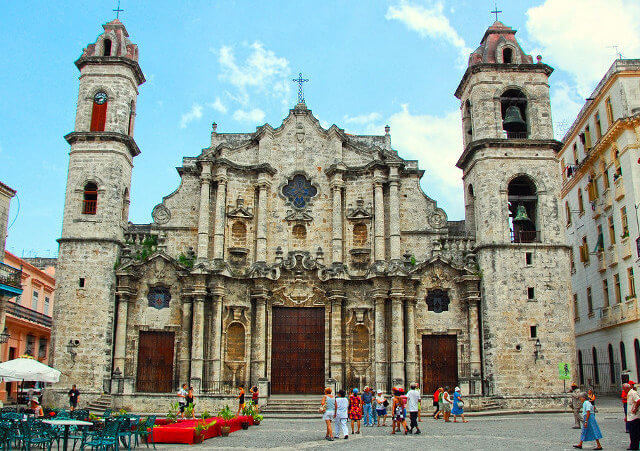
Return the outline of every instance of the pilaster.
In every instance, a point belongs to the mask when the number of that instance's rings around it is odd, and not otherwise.
[[[255,327],[252,335],[252,339],[251,376],[252,383],[257,383],[259,379],[266,377],[266,302],[268,294],[267,290],[262,288],[252,290],[251,296],[254,301],[255,316]]]
[[[118,292],[117,295],[118,302],[117,307],[117,322],[114,341],[114,349],[113,372],[115,373],[119,370],[120,374],[125,374],[126,344],[127,325],[128,317],[128,306],[131,293],[125,292]]]
[[[216,175],[217,186],[215,212],[214,237],[214,259],[222,260],[224,257],[224,240],[226,200],[227,177],[226,168],[227,167],[221,166],[217,168]]]
[[[384,207],[383,184],[384,178],[380,169],[376,169],[374,176],[374,246],[374,261],[382,261],[386,259],[385,252],[384,219]]]
[[[401,287],[396,286],[395,281],[392,285],[390,296],[391,300],[391,349],[390,353],[391,363],[391,372],[392,384],[395,386],[405,386],[405,354],[403,306],[404,297],[404,293]]]
[[[332,195],[332,263],[343,263],[343,211],[342,192],[344,185],[342,173],[338,172],[334,174],[330,183]]]
[[[210,213],[210,185],[212,176],[211,175],[211,164],[208,162],[203,162],[200,177],[201,186],[200,195],[199,215],[198,226],[198,235],[197,256],[198,260],[204,260],[208,259],[209,241]]]
[[[222,351],[221,347],[222,343],[221,337],[222,331],[222,315],[224,289],[217,285],[213,290],[213,306],[212,313],[213,317],[212,340],[212,377],[214,381],[219,381],[223,379],[222,368]]]
[[[179,354],[179,378],[181,379],[180,383],[187,383],[190,376],[191,368],[191,337],[192,315],[192,307],[193,303],[191,298],[183,294],[182,297],[182,319],[181,342]]]
[[[400,225],[399,200],[399,183],[398,166],[391,166],[389,170],[389,224],[390,238],[389,242],[390,260],[397,260],[401,258]]]
[[[418,382],[416,339],[415,316],[415,311],[416,299],[407,297],[405,301],[406,347],[406,370],[407,382],[408,384]]]
[[[370,293],[374,300],[375,308],[375,349],[374,347],[375,355],[375,387],[385,387],[388,378],[387,369],[388,369],[387,360],[386,344],[388,339],[387,335],[385,307],[387,295],[383,290],[378,289]]]
[[[331,377],[339,382],[339,386],[343,382],[344,366],[343,352],[342,315],[342,309],[345,296],[344,292],[339,290],[331,290],[328,297],[331,304]]]
[[[206,293],[198,292],[194,294],[193,304],[192,339],[191,362],[191,384],[198,393],[200,390],[203,379],[204,341],[204,303]]]
[[[256,217],[256,262],[266,262],[267,256],[267,204],[270,184],[266,174],[262,173],[259,177],[258,186],[258,207]]]

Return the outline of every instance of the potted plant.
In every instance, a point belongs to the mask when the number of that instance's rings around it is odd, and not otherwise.
[[[166,416],[168,420],[172,423],[176,423],[177,421],[178,414],[179,408],[179,403],[175,402],[170,405],[169,411]]]
[[[200,418],[204,420],[211,418],[211,414],[206,410],[205,410],[201,413]]]
[[[263,418],[264,417],[260,414],[256,414],[254,415],[253,416],[253,420],[255,426],[259,425]]]
[[[204,421],[198,421],[194,429],[194,443],[202,443],[205,437],[205,431],[217,423],[215,421],[208,423]]]
[[[229,427],[228,421],[234,418],[235,416],[231,410],[228,405],[218,413],[218,416],[224,420],[224,423],[221,424],[221,435],[225,437],[229,435],[230,429],[230,425]]]

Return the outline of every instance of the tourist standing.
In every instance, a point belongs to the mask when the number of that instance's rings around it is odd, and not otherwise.
[[[407,435],[407,429],[405,417],[405,409],[401,399],[401,393],[400,389],[394,388],[393,391],[394,399],[393,397],[392,412],[392,419],[393,425],[392,434],[396,434],[396,430],[400,431],[401,424],[404,428],[404,434]]]
[[[581,399],[583,402],[583,408],[582,413],[584,420],[580,440],[578,444],[572,447],[581,449],[584,441],[596,441],[596,450],[601,450],[602,448],[599,440],[602,438],[602,435],[595,417],[595,413],[593,405],[588,399],[588,395],[581,393]]]
[[[628,411],[627,406],[628,391],[631,389],[631,385],[628,383],[624,383],[622,386],[622,390],[621,397],[623,409],[625,415],[624,419],[625,423],[625,430],[628,434],[629,432],[629,426],[627,422],[627,415]]]
[[[382,392],[382,390],[378,390],[377,395],[375,399],[376,404],[377,426],[380,427],[380,419],[383,418],[383,427],[386,426],[386,421],[387,413],[386,409],[389,404]]]
[[[415,427],[417,435],[421,433],[417,423],[419,408],[420,399],[420,394],[417,388],[417,384],[411,384],[411,390],[407,394],[407,403],[406,410],[408,411],[410,418],[410,423],[409,434],[412,434]]]
[[[464,418],[464,414],[463,407],[464,403],[462,399],[461,392],[459,387],[455,387],[453,398],[453,403],[451,413],[454,417],[454,421],[452,422],[457,422],[457,416],[459,415],[464,423],[469,422]]]
[[[239,388],[239,392],[237,396],[239,403],[238,411],[236,412],[238,417],[241,413],[245,403],[245,394],[244,387],[243,385],[239,385],[238,390]]]
[[[440,408],[442,403],[441,399],[442,391],[442,387],[438,387],[440,388],[437,388],[433,395],[433,405],[435,408],[435,410],[433,414],[433,418],[437,420],[442,412]]]
[[[372,405],[373,395],[369,387],[365,386],[362,396],[363,411],[364,419],[364,427],[371,427],[374,425],[373,422]]]
[[[629,450],[638,450],[640,443],[640,396],[636,390],[632,381],[629,381],[630,388],[627,394],[627,424],[629,428],[630,440]]]
[[[593,405],[594,409],[595,412],[596,410],[596,396],[592,388],[589,388],[587,394],[587,398],[589,402]]]
[[[349,405],[348,399],[347,401],[345,391],[342,389],[338,391],[338,395],[335,399],[336,406],[335,410],[334,419],[334,425],[335,433],[334,437],[338,439],[338,432],[341,428],[345,440],[349,438],[347,422]]]
[[[450,395],[450,389],[449,387],[445,387],[443,394],[442,401],[443,399],[443,414],[445,422],[450,422],[450,418],[451,408],[452,401]]]
[[[358,394],[358,389],[354,388],[352,393],[349,398],[349,418],[351,421],[351,434],[360,434],[362,414],[363,413],[362,406],[362,398]],[[357,423],[357,431],[355,431],[355,426]]]
[[[80,393],[75,384],[73,384],[71,389],[68,393],[69,398],[70,410],[70,411],[74,411],[77,407],[79,397]]]
[[[256,412],[259,412],[259,394],[258,387],[256,386],[252,386],[250,390],[251,395],[253,404],[254,404]]]
[[[332,427],[332,422],[336,415],[336,401],[332,393],[332,388],[326,387],[324,395],[321,402],[321,409],[323,412],[323,419],[326,424],[326,434],[325,439],[330,441],[334,441]]]
[[[194,394],[194,390],[192,386],[190,386],[188,392],[187,391],[186,401],[187,407],[190,407],[192,418],[193,419],[195,419],[195,411]]]
[[[188,393],[187,390],[187,384],[185,383],[178,392],[177,395],[179,399],[178,400],[181,418],[184,419],[184,416],[185,408],[187,404],[187,400],[186,398]]]
[[[580,392],[577,384],[573,383],[571,386],[571,407],[573,412],[575,424],[573,427],[575,429],[581,429],[582,422],[582,418],[581,414],[582,404],[581,397],[582,393]]]

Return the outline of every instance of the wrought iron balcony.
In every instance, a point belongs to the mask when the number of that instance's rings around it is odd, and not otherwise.
[[[51,328],[52,324],[52,318],[49,316],[10,301],[11,302],[7,302],[6,313],[15,317],[27,320],[41,325],[45,327]]]
[[[511,230],[511,243],[540,243],[540,231],[525,231],[523,230],[519,231],[515,231]]]
[[[18,269],[0,262],[0,294],[18,295],[22,293],[21,280],[22,273],[21,269]]]

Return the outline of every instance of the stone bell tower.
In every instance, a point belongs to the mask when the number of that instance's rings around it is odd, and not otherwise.
[[[482,313],[483,376],[486,394],[506,397],[504,403],[511,406],[545,404],[544,394],[563,392],[563,383],[558,378],[558,364],[575,360],[573,316],[570,298],[569,249],[565,242],[558,204],[561,186],[556,155],[562,144],[553,139],[548,78],[554,70],[538,57],[536,62],[522,50],[515,37],[516,31],[497,21],[485,33],[479,47],[470,55],[468,67],[455,93],[461,103],[464,151],[456,165],[463,170],[467,231],[475,235],[477,259],[481,276]]]
[[[80,72],[75,130],[65,136],[70,148],[62,234],[59,240],[59,255],[57,272],[56,307],[54,314],[53,346],[54,366],[63,372],[54,394],[60,397],[75,382],[88,401],[103,393],[103,381],[111,372],[112,337],[115,299],[115,277],[114,272],[128,219],[129,194],[133,160],[140,152],[133,137],[135,111],[138,87],[146,80],[138,64],[138,47],[129,40],[125,26],[117,19],[103,25],[104,31],[93,44],[89,44],[75,63]]]

